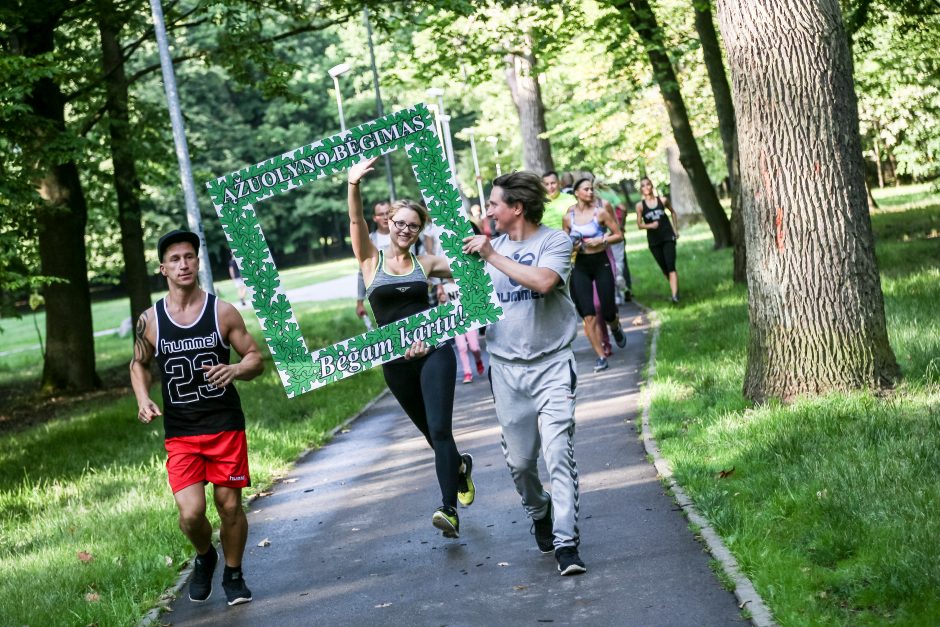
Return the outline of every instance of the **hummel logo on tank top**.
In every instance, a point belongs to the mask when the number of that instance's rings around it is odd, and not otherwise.
[[[406,286],[402,287],[398,287],[396,288],[399,292],[403,293],[409,290],[410,288],[410,286]]]
[[[218,341],[217,333],[213,332],[208,336],[204,337],[188,338],[176,341],[169,341],[161,338],[160,345],[160,353],[174,353],[195,350],[193,349],[215,348]]]
[[[220,332],[217,317],[217,298],[208,293],[200,317],[190,325],[180,326],[167,314],[165,299],[160,299],[155,305],[157,328],[157,349],[155,357],[161,371],[163,401],[164,429],[166,438],[244,430],[244,416],[237,391],[233,383],[221,388],[214,385],[206,378],[207,368],[230,363],[230,348],[225,344]]]

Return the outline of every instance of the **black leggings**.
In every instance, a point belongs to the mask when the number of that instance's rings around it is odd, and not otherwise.
[[[444,505],[457,507],[457,476],[462,461],[453,437],[452,419],[456,374],[456,359],[452,348],[446,343],[439,346],[426,356],[419,359],[410,360],[400,359],[383,365],[383,372],[387,385],[406,413],[434,450],[436,471]]]
[[[650,245],[649,247],[654,257],[665,276],[676,271],[676,245],[675,241],[667,241],[657,245]]]
[[[614,278],[607,251],[591,254],[578,253],[571,276],[570,291],[580,318],[596,315],[593,294],[593,284],[596,283],[603,319],[608,323],[613,322],[617,316],[614,292]]]

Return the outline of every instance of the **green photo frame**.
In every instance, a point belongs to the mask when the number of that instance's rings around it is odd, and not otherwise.
[[[205,183],[245,283],[251,288],[252,304],[288,397],[299,395],[403,356],[410,345],[419,340],[435,345],[464,332],[498,321],[503,315],[482,259],[462,252],[462,239],[473,234],[428,108],[422,103],[296,149]],[[298,323],[284,289],[256,213],[255,203],[293,191],[320,178],[344,171],[358,161],[402,148],[407,154],[433,223],[442,230],[440,240],[460,293],[459,299],[312,352],[307,348]]]

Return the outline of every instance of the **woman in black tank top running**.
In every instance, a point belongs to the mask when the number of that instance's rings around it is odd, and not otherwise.
[[[671,223],[666,212],[671,212],[675,221],[676,215],[667,198],[655,196],[653,185],[649,178],[642,178],[640,184],[642,199],[636,206],[637,227],[642,230],[646,230],[650,250],[669,283],[672,295],[671,299],[673,303],[679,303],[678,279],[676,269],[676,241],[679,236],[677,219],[675,224]]]
[[[409,347],[404,358],[383,364],[383,372],[387,385],[406,413],[434,450],[436,472],[442,495],[442,505],[432,514],[432,523],[446,537],[455,538],[459,536],[458,501],[467,507],[473,502],[475,490],[471,479],[472,457],[468,454],[460,454],[453,438],[452,419],[456,370],[456,358],[449,342],[432,348],[420,341]],[[451,278],[448,260],[443,256],[423,255],[417,256],[410,250],[429,220],[427,212],[422,206],[407,200],[394,201],[389,209],[390,241],[388,248],[379,251],[370,239],[359,190],[360,179],[370,171],[377,157],[354,164],[348,171],[348,195],[351,241],[366,284],[366,294],[378,324],[383,326],[429,309],[427,278],[432,277]]]

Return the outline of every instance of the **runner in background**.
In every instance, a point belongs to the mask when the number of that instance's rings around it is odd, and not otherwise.
[[[578,201],[564,218],[563,227],[576,243],[578,250],[571,278],[571,294],[578,312],[583,320],[585,333],[598,357],[593,370],[597,372],[608,369],[608,365],[600,334],[596,326],[596,318],[601,317],[609,326],[617,344],[622,348],[626,342],[614,300],[614,277],[607,251],[610,242],[622,241],[623,237],[615,218],[610,212],[596,205],[591,178],[578,179],[573,188]],[[600,303],[598,308],[594,303],[595,283]]]
[[[233,253],[230,250],[230,257],[228,267],[229,275],[233,282],[237,290],[241,305],[246,307],[246,302],[247,288],[242,277],[236,260]]]
[[[469,353],[473,355],[477,374],[482,376],[486,373],[479,341],[479,334],[477,329],[473,329],[462,334],[455,336],[454,341],[456,345],[463,372],[463,384],[473,383],[473,372],[469,358]],[[459,290],[454,280],[446,279],[441,285],[442,292],[439,296],[440,303],[459,300]]]
[[[388,222],[388,213],[390,205],[389,201],[380,201],[373,206],[373,218],[376,228],[369,236],[374,246],[379,249],[387,247],[389,243],[390,233]],[[366,310],[364,304],[366,290],[361,269],[357,273],[357,290],[356,315],[362,320],[367,331],[372,329],[372,323]]]
[[[615,280],[617,303],[619,305],[632,299],[632,284],[624,240],[611,245],[609,249],[612,259],[616,265]],[[606,184],[599,179],[595,179],[595,194],[610,204],[611,209],[616,218],[622,232],[624,231],[626,211],[626,204],[619,194],[610,186]]]
[[[576,199],[572,194],[562,191],[561,185],[558,174],[554,171],[548,171],[542,177],[542,181],[547,193],[547,201],[545,207],[545,213],[542,219],[542,223],[547,227],[560,230],[562,226],[563,217],[570,207],[576,204]]]
[[[649,178],[642,178],[640,185],[642,199],[636,206],[637,227],[642,230],[646,230],[650,250],[669,283],[671,292],[671,299],[674,304],[679,303],[679,295],[678,280],[676,269],[676,242],[679,236],[678,229],[678,220],[674,228],[666,213],[668,211],[672,213],[675,220],[676,215],[668,199],[655,194],[653,184]]]

